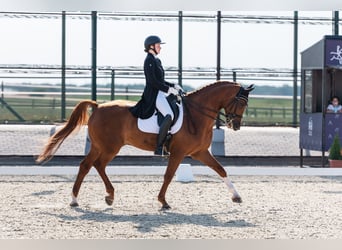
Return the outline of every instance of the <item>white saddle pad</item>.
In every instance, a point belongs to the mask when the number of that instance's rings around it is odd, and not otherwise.
[[[157,115],[154,115],[147,119],[144,119],[138,118],[138,126],[139,130],[140,130],[147,133],[151,133],[158,134],[159,132],[159,126],[157,120]],[[179,115],[178,119],[174,125],[170,128],[170,133],[173,134],[177,133],[180,129],[182,125],[183,121],[183,107],[182,103],[180,104],[177,103],[177,104],[179,108]]]

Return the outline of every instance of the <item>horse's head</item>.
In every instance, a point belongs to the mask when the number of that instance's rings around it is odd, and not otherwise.
[[[231,102],[224,108],[225,110],[226,116],[226,120],[228,128],[231,128],[236,131],[240,129],[242,117],[245,110],[248,104],[248,96],[250,91],[254,90],[254,86],[253,84],[246,88],[240,87],[239,91],[232,102]]]

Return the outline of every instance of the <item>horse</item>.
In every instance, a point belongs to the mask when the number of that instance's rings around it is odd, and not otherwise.
[[[246,88],[235,82],[223,81],[218,81],[183,95],[182,99],[184,107],[183,118],[183,123],[179,131],[172,136],[168,143],[169,155],[168,164],[164,176],[164,180],[157,198],[163,209],[171,209],[165,197],[167,189],[172,180],[179,165],[186,156],[190,157],[203,163],[213,169],[222,179],[232,196],[232,202],[241,203],[242,199],[231,181],[222,165],[215,159],[208,149],[211,143],[214,124],[219,114],[224,115],[226,126],[236,131],[240,129],[242,116],[248,103],[248,93],[254,89],[253,84]],[[93,165],[104,182],[106,191],[105,202],[110,206],[114,201],[114,188],[105,171],[106,166],[117,154],[122,146],[129,145],[145,150],[154,151],[157,140],[157,135],[140,131],[137,125],[137,118],[132,115],[129,110],[136,102],[125,100],[115,100],[110,102],[99,104],[95,101],[89,100],[83,100],[76,105],[69,119],[63,127],[50,137],[41,154],[37,157],[36,162],[41,163],[50,160],[63,142],[73,131],[77,131],[82,125],[88,125],[88,133],[91,144],[90,151],[81,162],[77,176],[72,189],[72,200],[69,206],[79,206],[77,198],[82,182]],[[89,118],[88,110],[91,106],[92,112]],[[224,113],[219,110],[224,110]]]

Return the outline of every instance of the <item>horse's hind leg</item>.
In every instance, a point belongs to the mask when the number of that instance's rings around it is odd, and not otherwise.
[[[227,186],[229,190],[232,194],[232,201],[237,203],[241,203],[242,201],[241,197],[240,196],[236,190],[233,184],[230,180],[225,170],[221,164],[210,154],[208,150],[204,150],[206,151],[201,151],[196,153],[192,155],[193,158],[198,160],[209,166],[211,168],[221,177]]]
[[[103,181],[105,185],[107,194],[108,194],[105,198],[105,200],[108,205],[112,205],[114,200],[114,188],[105,171],[105,169],[108,163],[112,160],[119,150],[115,151],[117,152],[105,153],[101,153],[100,157],[95,161],[94,166],[98,172]]]
[[[86,176],[93,165],[93,164],[95,160],[98,156],[98,152],[96,149],[92,148],[91,149],[88,155],[84,158],[80,164],[79,171],[72,189],[72,201],[70,204],[70,206],[78,206],[78,203],[77,198],[80,188],[85,176]]]

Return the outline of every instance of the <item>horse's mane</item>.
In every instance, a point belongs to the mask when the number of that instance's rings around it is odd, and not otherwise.
[[[202,87],[196,90],[192,91],[187,94],[188,96],[191,95],[195,95],[204,91],[207,91],[210,87],[211,89],[214,85],[218,85],[220,86],[226,84],[228,84],[240,86],[238,83],[234,82],[226,81],[222,81],[220,80]]]

